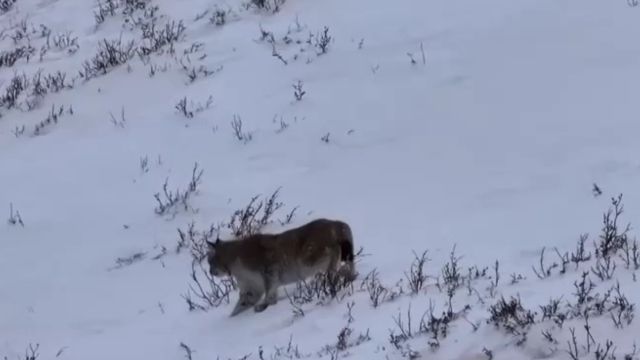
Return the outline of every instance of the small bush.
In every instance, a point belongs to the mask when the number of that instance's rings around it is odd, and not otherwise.
[[[24,227],[24,223],[21,216],[19,211],[18,210],[14,210],[13,205],[13,203],[10,203],[10,208],[9,217],[7,221],[10,225],[14,226],[18,224],[22,227]]]
[[[185,248],[189,248],[194,261],[201,262],[206,258],[207,250],[207,241],[212,241],[214,234],[218,234],[222,226],[219,224],[212,224],[207,230],[199,231],[195,229],[195,223],[191,222],[186,231],[184,231],[178,227],[179,240],[176,249],[176,253],[180,253]]]
[[[67,81],[67,74],[59,71],[53,74],[49,74],[45,75],[44,80],[46,88],[51,92],[55,93],[60,91],[64,89],[69,89],[73,88],[73,79],[71,82]]]
[[[53,44],[57,50],[65,51],[69,54],[74,54],[79,49],[78,38],[77,36],[72,36],[70,31],[69,32],[61,33],[57,34],[52,38]]]
[[[296,84],[295,82],[292,86],[294,90],[294,97],[296,100],[297,101],[301,101],[304,96],[306,93],[306,92],[303,88],[303,82],[299,80],[298,80]]]
[[[360,286],[360,289],[364,289],[367,291],[371,305],[375,308],[385,302],[392,301],[404,293],[401,286],[397,286],[396,289],[388,288],[383,285],[378,278],[378,272],[374,269],[362,279]]]
[[[463,285],[464,281],[464,277],[461,272],[461,268],[459,264],[461,257],[456,256],[455,253],[456,247],[454,246],[450,254],[449,260],[442,269],[442,281],[445,288],[450,292],[454,293],[457,289]]]
[[[26,59],[28,63],[31,56],[35,54],[36,49],[29,45],[14,48],[13,50],[0,52],[0,68],[5,67],[12,67],[18,60],[22,59]]]
[[[422,290],[426,283],[427,277],[426,273],[424,268],[426,263],[431,260],[427,257],[428,251],[426,250],[420,255],[414,252],[414,259],[411,264],[408,272],[405,272],[405,276],[408,281],[411,293],[416,294]]]
[[[602,232],[600,236],[600,240],[596,245],[596,258],[607,258],[617,253],[618,251],[623,249],[628,242],[627,234],[630,229],[630,225],[628,224],[623,228],[620,227],[619,222],[619,218],[624,211],[624,207],[622,203],[622,193],[616,198],[612,198],[611,201],[613,209],[609,208],[607,212],[603,216],[603,221]]]
[[[322,32],[315,37],[315,42],[314,44],[318,52],[318,55],[325,54],[328,52],[329,46],[331,44],[332,38],[329,34],[329,28],[325,26]]]
[[[65,113],[69,115],[73,115],[73,107],[68,107],[65,112],[65,107],[61,106],[56,109],[55,105],[53,105],[47,116],[44,120],[36,124],[33,131],[33,136],[37,136],[45,134],[45,131],[51,127],[57,124],[59,120]]]
[[[184,40],[186,28],[181,20],[178,22],[172,21],[168,23],[163,27],[157,28],[155,23],[150,24],[149,26],[142,29],[143,43],[138,50],[142,56],[159,52],[164,48],[168,46],[172,48],[176,42]]]
[[[234,115],[232,120],[231,125],[233,132],[234,135],[237,139],[245,144],[251,141],[253,137],[252,133],[243,131],[243,123],[241,117],[237,115]]]
[[[90,59],[83,63],[83,69],[80,73],[80,77],[89,80],[98,76],[107,74],[111,70],[126,63],[134,56],[137,49],[133,41],[124,44],[121,39],[110,40],[104,39],[99,43],[97,53]]]
[[[0,14],[3,14],[11,10],[13,6],[16,2],[18,0],[0,0]]]
[[[217,307],[223,304],[229,304],[230,300],[229,297],[232,291],[236,290],[237,286],[232,278],[226,278],[219,280],[211,276],[207,270],[203,267],[201,262],[192,261],[191,282],[188,292],[182,296],[187,304],[189,311],[206,311],[209,309]],[[205,286],[198,275],[198,273],[205,277]],[[190,295],[192,294],[197,298],[195,299]]]
[[[559,326],[562,327],[562,325],[566,319],[567,315],[560,311],[560,306],[561,300],[560,298],[550,299],[548,304],[539,306],[542,313],[541,321],[551,320]]]
[[[94,13],[94,19],[97,26],[105,22],[108,17],[112,17],[116,15],[116,10],[118,9],[119,5],[116,0],[106,0],[103,2],[98,0],[98,9]]]
[[[231,14],[231,10],[225,10],[220,8],[216,6],[216,7],[211,16],[209,19],[209,22],[217,26],[221,26],[225,25],[228,21]]]
[[[8,85],[5,89],[5,93],[0,97],[0,107],[4,107],[8,109],[14,108],[19,106],[19,99],[22,93],[26,91],[30,85],[30,81],[24,73],[20,75],[16,74],[10,80]]]
[[[164,198],[161,198],[160,192],[153,195],[158,204],[154,212],[159,215],[165,215],[170,214],[174,217],[181,208],[185,211],[187,211],[192,208],[189,203],[191,196],[195,194],[200,183],[203,172],[203,170],[198,170],[198,163],[195,163],[192,173],[192,178],[188,185],[186,190],[182,191],[179,189],[172,191],[168,190],[168,177],[165,181],[163,188],[163,192]]]
[[[278,198],[281,188],[277,188],[268,198],[259,201],[260,195],[253,196],[247,205],[241,209],[235,210],[225,227],[232,231],[233,236],[240,238],[260,232],[266,226],[272,223],[274,216],[284,205]]]
[[[285,4],[286,0],[251,0],[244,5],[248,9],[253,7],[261,11],[265,11],[273,13],[276,13],[280,11],[282,6]]]
[[[206,110],[210,107],[213,102],[213,96],[210,95],[207,100],[205,104],[199,103],[194,103],[188,100],[186,96],[179,100],[179,101],[174,107],[178,112],[180,114],[186,118],[193,118],[195,114]]]
[[[490,318],[486,321],[498,328],[503,328],[512,334],[521,337],[520,344],[526,340],[526,335],[529,329],[535,322],[535,312],[525,309],[522,304],[519,297],[511,297],[508,301],[501,297],[501,299],[496,303],[490,306],[489,310],[490,314]]]
[[[347,324],[339,330],[336,341],[334,344],[325,345],[318,355],[322,356],[326,354],[330,355],[332,359],[337,358],[339,353],[344,352],[348,349],[359,346],[360,345],[371,340],[368,328],[365,333],[360,333],[354,340],[353,336],[354,330],[351,326],[354,321],[354,318],[352,314],[352,310],[356,302],[351,302],[347,304],[348,311],[347,314]]]

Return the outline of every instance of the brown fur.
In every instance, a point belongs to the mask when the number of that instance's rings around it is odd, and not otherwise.
[[[277,302],[277,291],[280,286],[303,280],[320,272],[338,272],[351,280],[355,279],[353,235],[348,224],[340,220],[316,219],[298,227],[274,234],[254,234],[241,239],[226,241],[218,240],[214,243],[209,242],[208,261],[212,276],[233,276],[238,284],[240,295],[237,303],[231,314],[233,316],[253,306],[256,312],[260,312]],[[339,265],[341,261],[345,262],[344,268]]]

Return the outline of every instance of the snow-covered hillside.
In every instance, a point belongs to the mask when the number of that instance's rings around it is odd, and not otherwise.
[[[402,359],[640,359],[634,350],[640,327],[633,315],[640,298],[636,277],[640,256],[634,236],[640,213],[640,46],[640,7],[632,0],[458,0],[252,0],[1,0],[0,5],[0,209],[7,215],[0,225],[0,359],[124,359]],[[229,318],[238,295],[234,290],[211,306],[199,296],[191,271],[207,291],[206,261],[199,268],[191,255],[207,236],[230,239],[233,231],[225,225],[257,195],[259,218],[273,194],[277,209],[263,231],[278,232],[323,217],[343,220],[352,225],[360,277],[332,298],[291,286],[280,289],[280,302],[260,313],[250,311]],[[608,220],[603,213],[622,208],[614,226],[615,211]]]

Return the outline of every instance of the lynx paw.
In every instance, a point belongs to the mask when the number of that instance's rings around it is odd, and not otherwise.
[[[261,312],[265,310],[269,305],[268,303],[259,303],[254,306],[254,311],[257,312]]]

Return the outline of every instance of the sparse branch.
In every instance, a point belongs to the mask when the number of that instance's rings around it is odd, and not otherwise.
[[[429,250],[425,250],[420,256],[413,250],[414,258],[411,264],[408,272],[405,272],[405,276],[409,283],[410,290],[414,294],[418,293],[422,289],[426,282],[427,276],[424,268],[426,264],[430,260],[427,256]]]
[[[185,191],[178,189],[171,191],[168,188],[168,177],[163,184],[163,193],[164,197],[161,197],[160,193],[155,193],[154,196],[158,205],[155,209],[155,213],[159,215],[172,214],[174,217],[181,208],[185,211],[192,209],[189,203],[190,198],[197,193],[198,187],[204,170],[198,170],[198,163],[196,162],[192,171],[192,177]]]
[[[188,345],[183,342],[180,342],[180,347],[184,350],[186,359],[189,360],[193,360],[193,351]]]
[[[126,119],[124,105],[121,109],[120,119],[116,119],[116,117],[110,112],[109,112],[111,123],[116,127],[124,128],[127,122]]]
[[[532,268],[534,272],[539,279],[544,279],[550,276],[551,274],[551,270],[557,267],[558,265],[557,263],[553,263],[550,266],[546,267],[544,263],[544,254],[546,249],[544,246],[543,248],[540,255],[539,262],[539,267],[537,270],[536,268],[532,266]]]
[[[234,115],[231,124],[231,128],[232,126],[233,133],[238,140],[246,144],[247,143],[252,140],[252,134],[249,132],[244,132],[243,129],[243,124],[242,120],[239,115]]]
[[[292,86],[294,90],[294,96],[296,100],[297,101],[301,101],[304,96],[306,93],[306,92],[303,88],[303,82],[300,80],[298,80],[296,84],[295,82]]]
[[[571,358],[573,360],[578,360],[580,359],[580,355],[578,347],[577,340],[575,333],[575,328],[570,328],[569,330],[571,334],[571,340],[567,342],[568,348],[567,352]]]
[[[183,296],[188,306],[190,311],[199,310],[205,311],[211,308],[217,307],[224,303],[228,305],[230,292],[236,289],[236,285],[231,278],[218,281],[205,270],[200,262],[194,260],[192,263],[192,268],[190,273],[192,282],[189,286],[190,292]],[[199,273],[203,275],[209,287],[205,289],[197,274]],[[191,297],[192,292],[200,301],[199,303],[195,302]],[[195,267],[197,263],[198,268]]]
[[[14,210],[13,203],[9,203],[9,215],[8,222],[10,225],[14,225],[18,224],[22,227],[24,227],[24,223],[21,216],[19,211],[18,210]]]

